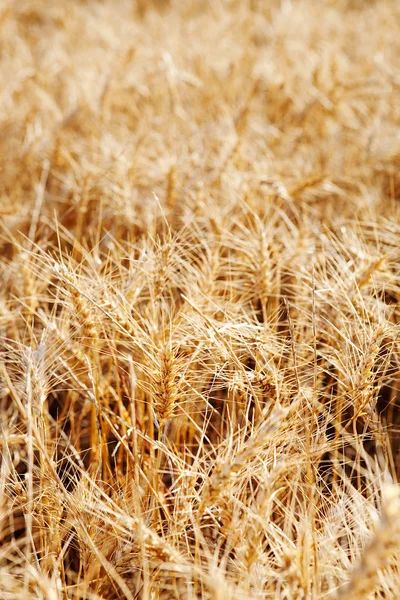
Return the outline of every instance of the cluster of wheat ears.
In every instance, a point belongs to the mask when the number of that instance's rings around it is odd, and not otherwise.
[[[256,600],[320,600],[396,599],[400,597],[400,495],[397,483],[400,455],[400,3],[396,0],[136,0],[1,0],[0,11],[0,600]]]

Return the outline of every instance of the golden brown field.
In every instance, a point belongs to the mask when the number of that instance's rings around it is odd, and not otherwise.
[[[25,0],[0,1],[0,600],[387,600],[400,598],[400,326],[400,3],[396,0]]]

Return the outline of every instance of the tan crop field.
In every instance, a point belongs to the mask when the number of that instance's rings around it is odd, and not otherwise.
[[[397,600],[400,595],[400,231],[400,1],[389,0],[1,0],[0,17],[0,600]]]

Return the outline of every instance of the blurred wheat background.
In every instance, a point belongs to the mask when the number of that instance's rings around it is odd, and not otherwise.
[[[400,172],[400,3],[395,0],[170,0],[2,0],[0,7],[0,600],[256,600],[387,600],[400,598],[400,496],[397,480],[400,470]]]

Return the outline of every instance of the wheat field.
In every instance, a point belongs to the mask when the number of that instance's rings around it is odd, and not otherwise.
[[[400,598],[400,322],[400,3],[396,0],[1,0],[0,9],[0,600],[387,600]]]

